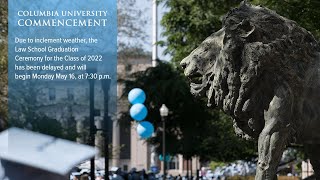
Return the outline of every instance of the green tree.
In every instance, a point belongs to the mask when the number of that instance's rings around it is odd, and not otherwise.
[[[185,57],[194,49],[207,37],[213,33],[217,30],[221,28],[221,20],[223,16],[229,11],[231,7],[237,6],[242,0],[219,0],[215,1],[209,0],[163,0],[170,11],[164,15],[161,21],[162,26],[164,26],[165,30],[163,34],[167,39],[165,42],[158,42],[162,45],[168,46],[165,52],[166,53],[170,54],[174,63],[178,63]]]
[[[11,118],[10,120],[10,124],[12,124],[16,127],[22,128],[26,128],[33,131],[46,134],[49,135],[61,138],[70,139],[68,140],[73,140],[75,139],[71,139],[64,135],[63,129],[60,122],[54,119],[48,117],[44,115],[41,115],[37,114],[34,118],[28,117],[27,118],[23,120],[15,118]]]
[[[147,95],[147,99],[145,103],[148,109],[148,115],[146,119],[154,124],[157,134],[155,137],[148,139],[151,143],[157,145],[157,150],[161,155],[162,143],[162,130],[161,132],[162,123],[159,110],[162,104],[166,104],[170,111],[169,115],[166,122],[166,147],[169,154],[181,154],[188,159],[196,155],[200,156],[202,160],[208,160],[213,159],[223,161],[229,161],[241,158],[250,157],[254,155],[255,149],[253,142],[245,142],[235,136],[234,132],[231,132],[232,128],[232,122],[227,116],[223,116],[219,112],[208,109],[202,101],[194,98],[189,90],[189,86],[184,77],[171,64],[165,63],[160,63],[156,68],[149,68],[145,71],[133,74],[133,80],[126,81],[126,92],[123,98],[127,98],[126,95],[133,87],[138,87],[144,90]],[[129,114],[125,114],[121,121],[130,122]]]
[[[255,142],[251,141],[247,141],[243,139],[236,136],[234,132],[232,120],[230,117],[215,110],[211,113],[213,117],[207,121],[205,132],[206,130],[206,136],[204,136],[202,143],[200,147],[203,155],[202,159],[220,162],[230,162],[235,160],[244,159],[250,159],[256,155],[257,147]]]
[[[39,105],[37,98],[41,89],[32,83],[35,83],[31,81],[30,82],[18,83],[12,83],[13,88],[11,89],[10,98],[11,103],[9,104],[9,108],[8,112],[10,113],[10,118],[9,125],[21,128],[26,128],[36,132],[42,133],[50,135],[61,138],[66,138],[71,140],[75,140],[75,137],[73,138],[64,130],[61,123],[55,119],[51,118],[47,116],[43,113],[39,111]],[[65,129],[71,132],[75,132],[75,128],[73,129]]]
[[[136,49],[136,48],[140,49],[144,43],[148,43],[146,41],[147,36],[143,28],[146,24],[148,20],[146,15],[145,17],[141,8],[142,7],[137,7],[136,0],[118,0],[118,49],[119,51],[123,51],[127,49]]]
[[[165,52],[171,55],[173,62],[178,63],[202,42],[206,37],[220,29],[222,25],[221,21],[226,13],[231,9],[239,5],[242,0],[214,0],[216,1],[208,0],[163,0],[170,11],[163,16],[161,23],[165,30],[163,34],[167,39],[165,42],[158,42],[162,45],[168,46]],[[260,4],[274,10],[281,15],[286,17],[295,21],[303,27],[310,31],[319,39],[320,37],[320,25],[319,21],[320,17],[320,1],[316,0],[286,0],[282,1],[276,0],[252,0],[251,3],[258,5]]]
[[[8,31],[7,16],[8,12],[7,5],[7,1],[5,0],[1,0],[0,3],[0,131],[6,126],[7,118],[7,94],[8,89],[7,84],[8,84],[7,73],[8,72],[7,65],[7,55],[8,57],[7,48],[7,35]]]

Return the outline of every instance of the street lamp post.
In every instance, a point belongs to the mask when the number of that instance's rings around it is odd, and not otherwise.
[[[164,175],[163,179],[165,180],[166,178],[166,149],[165,142],[166,144],[165,139],[165,122],[168,115],[169,110],[168,109],[165,104],[162,104],[161,108],[160,109],[160,113],[163,125],[163,141],[162,143],[163,147],[162,145],[163,150],[162,148],[163,164],[163,177]]]
[[[89,118],[90,122],[90,144],[91,146],[95,146],[95,138],[96,128],[94,122],[94,88],[95,80],[93,79],[88,79],[89,83],[89,93],[90,93],[89,97],[90,109],[89,107],[90,114]],[[95,179],[95,161],[94,156],[90,161],[90,177],[91,179]],[[97,69],[95,68],[90,68],[86,71],[89,73],[96,73]]]
[[[101,83],[104,94],[104,126],[103,130],[104,136],[105,143],[104,141],[105,159],[105,180],[109,180],[109,146],[108,148],[109,142],[109,136],[108,134],[110,118],[109,115],[109,110],[108,106],[109,100],[109,93],[111,81],[110,79],[104,79],[106,80],[101,80]]]

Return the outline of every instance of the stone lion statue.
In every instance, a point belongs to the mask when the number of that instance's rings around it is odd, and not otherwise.
[[[191,92],[196,96],[206,96],[208,100],[208,106],[215,106],[231,116],[234,120],[234,126],[236,133],[244,138],[258,140],[258,160],[256,180],[271,180],[276,179],[277,168],[284,150],[290,143],[303,144],[315,170],[316,178],[320,180],[320,56],[318,43],[310,33],[295,22],[285,18],[266,8],[242,2],[240,7],[232,10],[225,16],[222,28],[207,38],[181,62],[185,74],[191,81]]]

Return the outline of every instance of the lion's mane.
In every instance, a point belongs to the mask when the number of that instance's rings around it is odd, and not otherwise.
[[[240,7],[232,10],[226,15],[223,21],[223,26],[225,30],[224,44],[220,52],[220,56],[224,59],[224,63],[211,69],[213,76],[207,79],[210,88],[207,93],[209,104],[215,104],[234,118],[234,126],[237,134],[245,138],[257,138],[262,130],[264,125],[264,112],[268,107],[271,100],[275,93],[275,89],[281,86],[290,89],[290,95],[296,103],[297,113],[303,100],[299,98],[304,94],[310,92],[310,88],[316,86],[314,82],[318,80],[319,48],[318,44],[314,37],[306,30],[302,28],[295,22],[287,19],[266,8],[250,5],[246,3],[242,3]],[[295,126],[299,126],[299,121],[297,120],[291,128],[296,130]]]

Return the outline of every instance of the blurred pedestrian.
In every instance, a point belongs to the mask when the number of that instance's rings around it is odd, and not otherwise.
[[[206,177],[206,172],[207,174],[205,167],[202,167],[201,170],[201,177]]]
[[[140,171],[139,175],[140,173],[140,180],[147,180],[148,178],[147,173],[146,175],[145,169],[142,169],[142,171]]]
[[[5,130],[6,126],[7,128],[7,122],[3,119],[5,118],[0,117],[0,132],[4,130]]]
[[[151,172],[147,174],[148,178],[148,180],[156,180],[156,177],[154,173]]]
[[[122,176],[121,168],[118,168],[113,176],[113,180],[124,180],[124,178]]]
[[[80,176],[80,180],[89,180],[89,175],[86,173],[85,173]]]
[[[99,175],[95,177],[97,178],[94,180],[103,180],[103,176]]]

